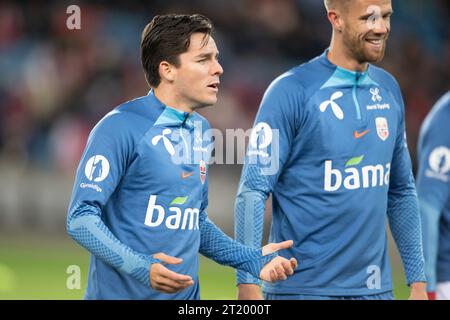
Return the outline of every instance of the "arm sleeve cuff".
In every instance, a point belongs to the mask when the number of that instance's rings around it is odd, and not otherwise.
[[[233,240],[220,230],[210,219],[206,217],[206,213],[204,213],[204,217],[201,221],[200,230],[201,234],[200,253],[220,264],[230,266],[249,273],[258,279],[260,272],[264,265],[278,255],[275,253],[264,256],[263,257],[261,248],[256,249],[245,246]]]
[[[391,231],[400,253],[403,263],[406,275],[408,285],[415,282],[426,282],[426,278],[424,268],[424,258],[423,254],[421,225],[417,199],[416,195],[412,194],[411,195],[395,196],[390,197],[388,203],[388,214]]]
[[[99,209],[95,207],[86,204],[84,205],[76,206],[69,214],[67,222],[67,230],[69,235],[77,242],[98,258],[115,268],[125,273],[130,275],[145,285],[150,287],[150,279],[149,270],[151,264],[160,262],[160,260],[154,258],[149,255],[139,253],[124,244],[114,236],[107,226],[103,222],[100,217]]]

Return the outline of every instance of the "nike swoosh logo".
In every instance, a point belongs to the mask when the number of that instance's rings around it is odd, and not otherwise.
[[[354,138],[358,139],[359,138],[363,137],[365,135],[370,131],[368,130],[366,130],[360,133],[357,132],[359,131],[354,131]]]
[[[185,179],[193,175],[194,173],[195,172],[191,172],[187,173],[183,172],[181,174],[181,178],[184,179]]]

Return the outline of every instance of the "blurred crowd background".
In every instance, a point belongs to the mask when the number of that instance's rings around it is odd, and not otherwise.
[[[158,13],[203,13],[213,21],[216,29],[215,38],[221,53],[220,61],[224,69],[218,104],[202,111],[213,127],[221,130],[237,128],[247,129],[251,127],[264,90],[277,75],[322,53],[329,44],[331,31],[322,0],[153,0],[149,1],[78,1],[81,11],[81,30],[68,30],[66,26],[67,6],[74,3],[62,1],[0,2],[0,226],[7,227],[18,217],[15,225],[36,224],[40,214],[62,226],[76,168],[90,131],[97,121],[117,105],[134,97],[145,95],[148,90],[140,64],[140,36],[144,26]],[[435,101],[450,88],[450,0],[393,0],[394,12],[391,34],[385,59],[380,65],[393,74],[400,83],[406,104],[407,135],[413,161],[420,124]],[[211,176],[213,187],[229,189],[229,199],[219,205],[213,188],[210,196],[218,208],[226,208],[227,221],[232,224],[232,204],[241,166],[229,166],[213,169],[217,177]]]

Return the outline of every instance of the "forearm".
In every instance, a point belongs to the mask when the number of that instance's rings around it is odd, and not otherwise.
[[[264,265],[273,259],[277,254],[270,254],[263,257],[261,248],[253,248],[243,245],[232,239],[220,230],[206,215],[203,211],[200,221],[200,231],[201,235],[200,248],[200,253],[220,264],[230,266],[234,268],[248,272],[254,277],[259,278],[260,272]]]
[[[235,211],[235,237],[237,241],[251,247],[256,248],[261,247],[262,239],[263,235],[264,217],[265,203],[267,198],[266,194],[260,191],[252,190],[242,187],[236,198]],[[252,276],[252,275],[242,271],[237,271],[237,280],[238,284],[245,283],[250,283],[259,284],[259,279]]]
[[[440,210],[433,207],[430,203],[423,199],[420,199],[420,209],[422,222],[423,242],[425,262],[425,270],[428,286],[428,291],[434,292],[435,290],[437,280],[436,279],[437,262],[439,238],[439,226]]]
[[[421,224],[417,198],[414,192],[400,196],[396,196],[390,195],[388,203],[388,214],[391,231],[401,256],[403,263],[408,285],[418,282],[426,282],[423,253],[422,240]]]
[[[115,268],[130,275],[145,285],[150,286],[149,271],[150,264],[160,262],[148,255],[139,253],[130,248],[117,239],[103,222],[100,217],[99,209],[93,206],[82,204],[84,205],[75,206],[68,215],[67,224],[67,232],[72,238],[98,258]]]

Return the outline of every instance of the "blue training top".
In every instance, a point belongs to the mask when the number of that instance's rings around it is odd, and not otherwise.
[[[263,265],[277,255],[261,256],[261,250],[246,247],[228,237],[208,219],[206,211],[208,200],[207,165],[212,147],[208,121],[195,112],[191,114],[178,111],[161,103],[151,90],[148,95],[122,104],[103,118],[92,131],[78,168],[67,218],[67,230],[72,238],[92,253],[85,299],[199,299],[198,266],[198,256],[199,252],[219,263],[239,268],[258,276]],[[160,252],[183,259],[180,265],[166,265],[173,271],[191,276],[196,284],[174,294],[165,294],[150,288],[149,269],[151,264],[159,261],[151,256]]]
[[[282,254],[296,257],[300,265],[294,275],[285,281],[271,284],[265,282],[262,289],[269,293],[338,296],[352,296],[378,294],[392,290],[386,227],[388,221],[402,257],[408,282],[425,281],[419,212],[410,158],[405,139],[404,106],[398,84],[388,72],[369,64],[367,72],[354,72],[336,66],[327,59],[327,50],[324,54],[281,75],[268,88],[262,100],[252,133],[235,205],[235,233],[238,241],[258,248],[262,240],[264,211],[266,198],[272,193],[272,223],[270,231],[270,241],[294,240],[294,246]],[[238,283],[259,283],[258,279],[244,272],[238,272]]]
[[[418,157],[417,188],[422,219],[422,223],[425,260],[425,268],[428,281],[428,291],[435,292],[436,282],[450,281],[450,91],[435,104],[423,123],[420,132],[418,147]]]

